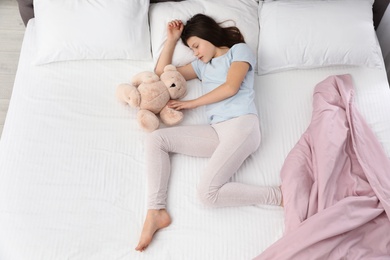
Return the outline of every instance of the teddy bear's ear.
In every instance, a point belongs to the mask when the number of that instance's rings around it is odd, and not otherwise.
[[[164,67],[164,72],[169,71],[176,71],[177,70],[175,66],[171,64],[169,64]]]

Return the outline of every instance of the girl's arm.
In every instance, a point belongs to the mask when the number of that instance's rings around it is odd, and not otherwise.
[[[192,100],[184,101],[174,100],[170,100],[168,104],[169,107],[178,110],[195,108],[200,106],[218,102],[228,98],[235,95],[238,91],[248,71],[250,66],[247,62],[238,61],[232,63],[229,69],[227,76],[226,82],[219,86],[215,89],[204,95],[196,99]]]
[[[155,68],[155,72],[159,77],[162,74],[165,66],[172,63],[172,59],[175,47],[178,40],[179,40],[184,27],[182,21],[178,20],[174,20],[169,22],[167,26],[167,39],[165,43]],[[191,64],[187,64],[187,65],[176,68],[183,76],[187,80],[193,79],[197,77],[197,76]]]

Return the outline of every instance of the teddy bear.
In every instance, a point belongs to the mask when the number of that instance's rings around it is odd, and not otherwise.
[[[160,77],[152,71],[144,71],[137,74],[131,79],[131,84],[125,83],[119,85],[116,91],[116,95],[120,102],[131,107],[138,108],[137,119],[140,128],[148,132],[151,132],[159,128],[160,124],[160,119],[167,126],[172,126],[181,122],[184,117],[183,113],[168,107],[167,104],[170,99],[181,99],[187,94],[187,83],[185,79],[176,68],[175,66],[170,64],[164,67],[164,70]]]

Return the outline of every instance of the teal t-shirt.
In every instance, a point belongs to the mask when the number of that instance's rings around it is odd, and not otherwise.
[[[253,87],[254,83],[254,70],[256,63],[256,58],[249,46],[244,43],[239,43],[231,47],[227,53],[218,57],[214,58],[208,63],[204,63],[200,60],[196,60],[191,63],[198,77],[202,82],[203,90],[204,94],[208,93],[222,84],[226,81],[228,71],[232,62],[239,61],[249,62],[250,66],[249,70],[238,91],[234,96],[216,103],[210,104],[206,106],[206,114],[211,124],[220,122],[243,115],[250,114],[257,114],[257,110],[254,101],[254,97],[255,95]]]

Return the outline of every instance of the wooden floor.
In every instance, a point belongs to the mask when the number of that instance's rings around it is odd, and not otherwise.
[[[25,30],[25,27],[21,18],[20,17],[16,0],[0,0],[0,137],[2,132],[11,95],[18,63],[20,51]]]

